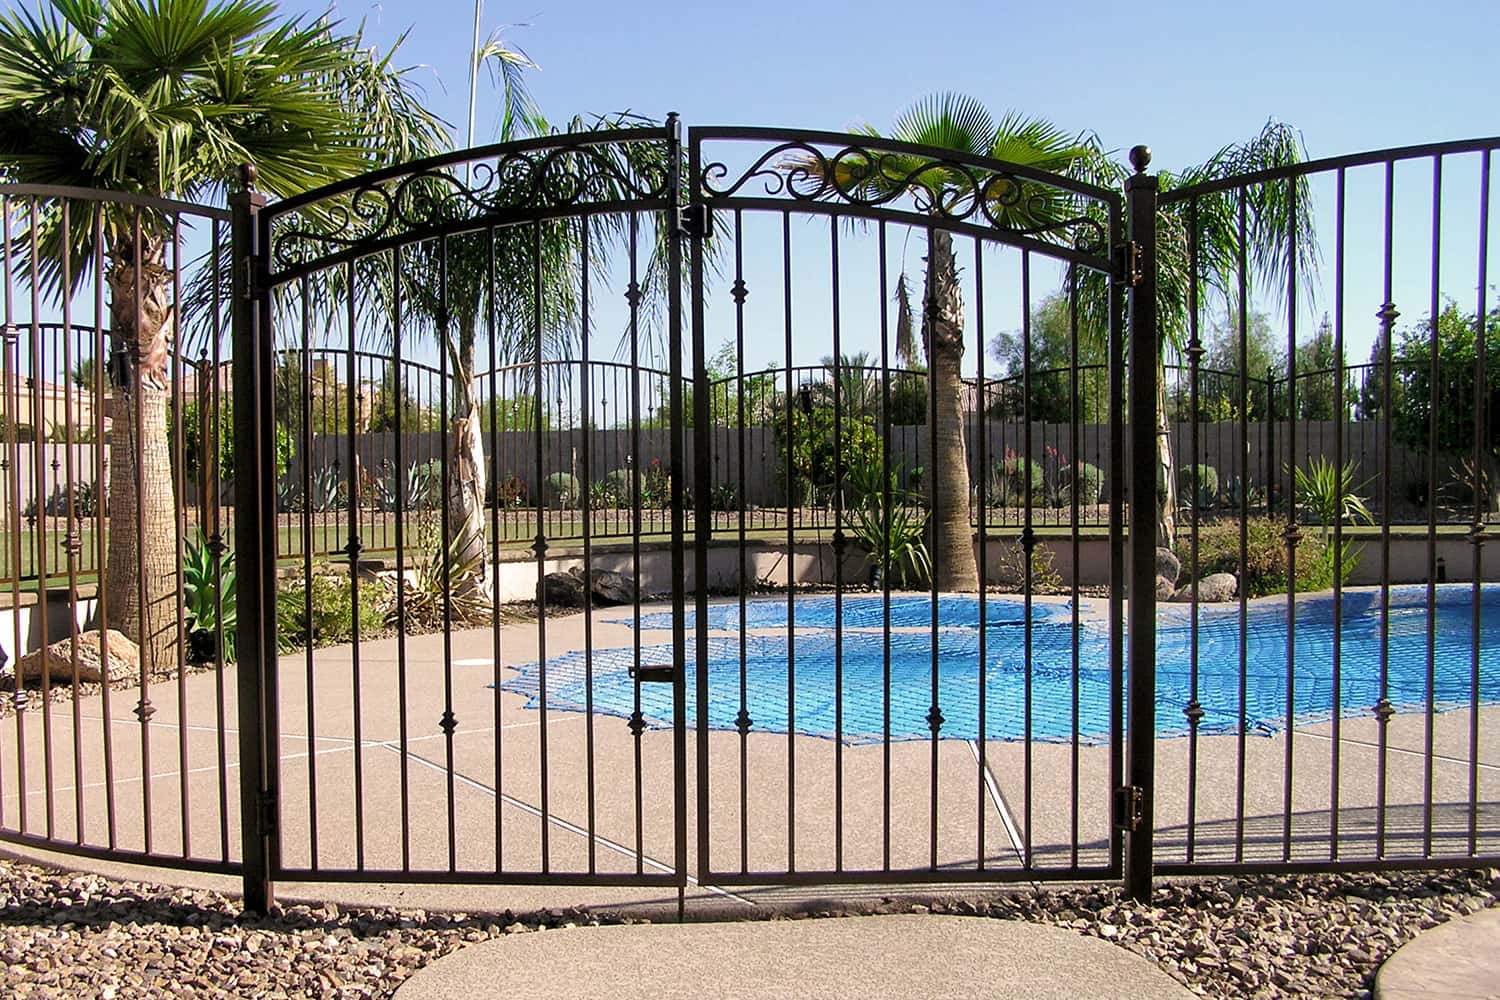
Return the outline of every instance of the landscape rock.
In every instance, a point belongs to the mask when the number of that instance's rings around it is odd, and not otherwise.
[[[574,570],[552,572],[545,575],[539,587],[540,592],[539,599],[551,606],[581,607],[584,602],[585,581],[581,570]]]
[[[1175,586],[1180,576],[1181,570],[1180,560],[1170,549],[1163,547],[1156,547],[1156,574],[1158,578],[1165,578],[1171,585]]]
[[[1172,581],[1166,577],[1162,576],[1158,576],[1156,580],[1156,597],[1158,601],[1169,601],[1173,599],[1176,593],[1176,588]]]
[[[1238,594],[1238,581],[1233,573],[1214,573],[1198,581],[1199,598],[1201,602],[1224,602],[1232,599]]]
[[[554,607],[583,607],[586,591],[591,592],[597,604],[629,604],[635,600],[636,590],[634,581],[623,574],[611,570],[595,569],[587,578],[582,568],[575,567],[568,570],[549,573],[544,577],[541,590],[547,604]]]
[[[623,574],[610,570],[596,569],[591,572],[591,588],[594,595],[600,602],[611,604],[626,604],[633,603],[636,597],[636,589],[635,582]]]
[[[119,677],[139,672],[139,650],[135,643],[118,631],[112,629],[107,631],[107,665],[101,651],[100,631],[92,630],[80,633],[77,639],[77,679],[84,683],[100,682],[108,675]],[[48,672],[52,683],[71,683],[74,677],[74,638],[70,636],[21,657],[17,664],[17,674],[22,682],[40,683],[44,669]]]

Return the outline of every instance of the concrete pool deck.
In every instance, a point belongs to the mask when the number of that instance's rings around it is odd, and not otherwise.
[[[619,716],[549,710],[545,720],[516,693],[495,690],[494,638],[481,630],[405,640],[405,754],[397,639],[361,643],[358,688],[349,646],[285,656],[280,661],[282,897],[429,908],[530,910],[585,905],[676,914],[677,887],[664,882],[675,863],[672,731],[647,728],[637,741]],[[1108,746],[956,740],[841,745],[818,737],[712,731],[708,736],[710,862],[725,885],[687,885],[688,906],[707,915],[797,907],[816,897],[878,898],[896,893],[894,886],[783,887],[756,883],[756,874],[797,870],[809,884],[825,873],[930,868],[936,854],[936,892],[972,893],[982,888],[942,874],[985,866],[1003,880],[1028,881],[1109,862],[1110,754]],[[1460,709],[1433,716],[1431,769],[1426,765],[1426,715],[1393,716],[1382,761],[1377,720],[1368,716],[1343,720],[1337,744],[1329,721],[1245,739],[1243,820],[1237,735],[1160,739],[1157,743],[1157,862],[1320,861],[1336,846],[1341,860],[1417,859],[1430,840],[1433,853],[1458,858],[1467,852],[1471,819],[1479,853],[1500,851],[1500,705],[1479,710],[1477,753],[1470,759],[1470,712]],[[48,833],[44,730],[51,726],[52,834],[67,841],[77,836],[80,801],[84,843],[108,847],[111,798],[117,848],[144,849],[147,788],[152,852],[189,856],[210,861],[237,857],[240,837],[233,668],[153,684],[151,723],[139,724],[132,690],[110,692],[112,796],[105,793],[103,697],[87,696],[77,706],[81,755],[73,759],[74,705],[36,709],[0,721],[1,824],[39,837]],[[424,885],[456,871],[494,873],[502,869],[534,884],[551,876],[656,874],[662,885]],[[502,628],[500,679],[538,657],[535,625]],[[698,876],[697,733],[688,732],[688,872]],[[630,645],[633,634],[619,608],[596,612],[591,623],[595,648]],[[128,877],[143,877],[141,868],[6,845],[12,853]],[[582,615],[547,621],[547,655],[585,646]],[[153,870],[144,877],[237,891],[238,879],[195,872]],[[455,728],[450,739],[443,731],[445,661],[451,661]],[[17,790],[18,746],[26,750],[26,822]],[[387,879],[350,870],[393,871],[407,866],[413,873]],[[141,781],[143,728],[153,777]],[[1288,814],[1284,782],[1289,747],[1293,776]],[[217,724],[221,706],[228,726],[221,760]],[[1331,811],[1335,750],[1339,768],[1337,812]],[[1471,771],[1477,780],[1477,812],[1469,809]],[[794,762],[797,782],[790,795],[786,775]],[[1198,767],[1190,801],[1189,759]]]

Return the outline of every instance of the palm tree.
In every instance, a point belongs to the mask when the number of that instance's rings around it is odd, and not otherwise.
[[[935,225],[929,232],[926,263],[926,284],[921,323],[921,345],[930,374],[934,442],[933,473],[926,478],[931,519],[933,582],[940,591],[972,592],[979,588],[969,504],[970,486],[964,427],[965,392],[961,369],[964,352],[964,308],[950,233]],[[1044,120],[1010,113],[997,123],[980,102],[961,94],[943,93],[920,99],[901,114],[884,138],[1003,161],[1067,176],[1096,179],[1104,159],[1096,141],[1085,133],[1069,133]],[[849,195],[870,200],[909,192],[936,217],[957,198],[987,198],[986,213],[1004,229],[1036,229],[1074,215],[1072,200],[1061,196],[1006,198],[998,187],[976,191],[976,172],[951,168],[929,156],[882,151],[867,159],[856,152],[828,162],[816,157],[799,157],[787,166]],[[909,307],[905,305],[907,285],[904,274],[898,284],[898,304],[907,320],[898,315],[898,356],[911,357]],[[853,130],[859,134],[881,137],[882,133],[867,124]]]
[[[438,150],[443,128],[408,88],[405,73],[327,20],[284,19],[264,0],[154,0],[150,3],[49,0],[37,11],[13,10],[0,15],[0,168],[7,180],[172,197],[200,203],[223,198],[243,163],[255,165],[262,190],[282,197]],[[161,215],[105,205],[100,247],[88,212],[73,212],[70,231],[64,233],[60,200],[39,205],[36,261],[21,261],[21,273],[36,273],[48,293],[65,297],[62,274],[80,284],[96,251],[101,253],[109,296],[111,351],[124,362],[111,365],[114,427],[110,448],[112,519],[119,525],[143,524],[143,531],[110,531],[104,584],[110,625],[140,642],[143,669],[161,671],[177,665],[176,505],[166,435],[169,365],[180,331],[169,250],[173,233]]]
[[[1157,376],[1158,545],[1170,548],[1176,539],[1176,478],[1170,437],[1164,368],[1168,352],[1184,357],[1192,346],[1191,288],[1194,269],[1197,273],[1199,310],[1207,310],[1216,298],[1228,309],[1239,300],[1239,267],[1243,257],[1247,288],[1262,287],[1278,297],[1284,293],[1294,245],[1298,272],[1307,279],[1301,287],[1311,288],[1319,256],[1306,179],[1296,178],[1257,185],[1244,190],[1244,226],[1240,219],[1241,198],[1237,188],[1162,205],[1157,219],[1158,309],[1161,348]],[[1306,158],[1299,132],[1289,126],[1271,119],[1257,135],[1243,143],[1224,146],[1203,163],[1178,172],[1161,171],[1158,183],[1163,194],[1177,189],[1298,163]],[[1080,331],[1103,345],[1108,327],[1108,277],[1096,271],[1076,268],[1071,276],[1079,282]],[[1113,169],[1122,177],[1125,168],[1114,164]]]

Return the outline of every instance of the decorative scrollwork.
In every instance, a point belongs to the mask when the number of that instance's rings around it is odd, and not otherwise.
[[[455,224],[481,224],[521,213],[560,212],[599,203],[657,199],[668,193],[670,152],[664,142],[644,139],[590,144],[566,135],[554,146],[502,149],[486,158],[421,166],[397,176],[383,176],[351,189],[343,188],[278,215],[273,205],[270,250],[274,267],[284,269],[308,265],[341,252]]]
[[[1108,245],[1108,205],[1074,188],[1006,169],[1001,163],[990,167],[954,157],[934,148],[930,153],[881,149],[872,143],[855,141],[835,149],[822,142],[787,140],[773,143],[745,167],[732,170],[722,159],[705,163],[698,179],[701,191],[710,199],[730,199],[758,185],[755,195],[804,202],[841,202],[857,208],[889,207],[919,217],[978,224],[1013,235],[1036,238],[1090,254],[1102,254]]]

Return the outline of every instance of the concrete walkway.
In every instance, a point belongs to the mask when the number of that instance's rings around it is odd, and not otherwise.
[[[1107,942],[1061,929],[1014,921],[954,916],[894,915],[863,917],[675,925],[645,924],[567,929],[512,935],[465,948],[419,971],[396,992],[397,1000],[458,1000],[483,995],[522,1000],[567,996],[583,1000],[616,1000],[713,997],[816,998],[1010,998],[1033,1000],[1177,1000],[1195,996],[1149,961]]]
[[[1377,1000],[1500,1000],[1500,909],[1491,908],[1438,926],[1423,932],[1395,952],[1382,966],[1377,975],[1374,993]]]

